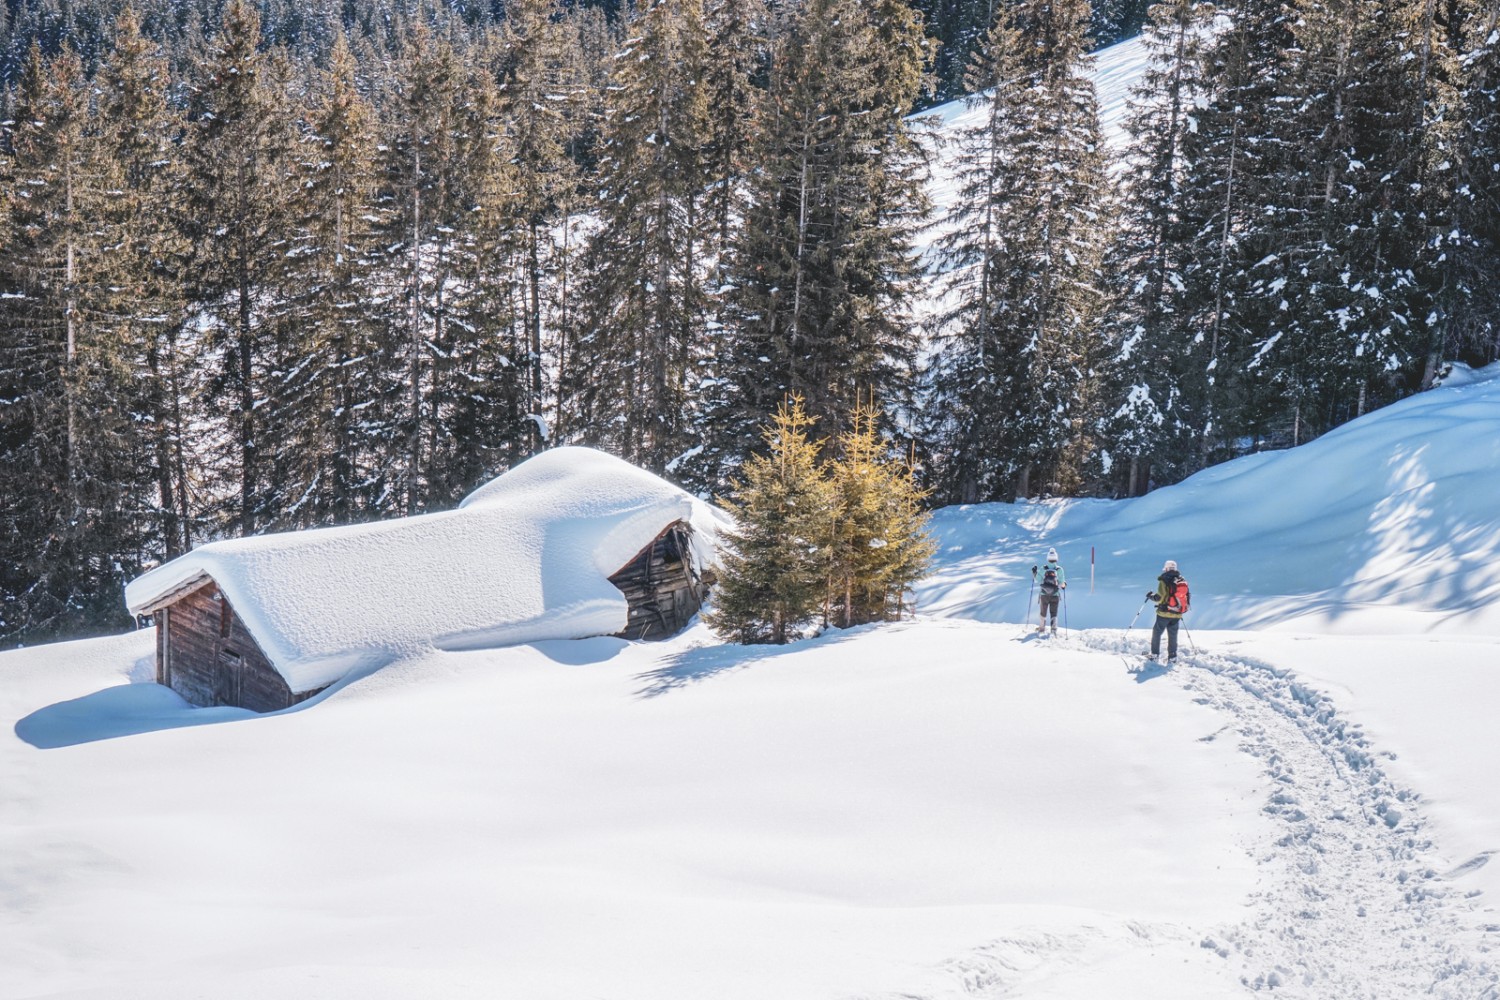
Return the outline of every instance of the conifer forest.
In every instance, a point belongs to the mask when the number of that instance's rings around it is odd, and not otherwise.
[[[1295,445],[1435,383],[1453,360],[1484,365],[1500,354],[1500,1],[1488,0],[862,0],[7,0],[0,43],[0,646],[123,628],[122,583],[208,539],[357,522],[450,508],[476,486],[548,446],[573,442],[606,449],[704,495],[732,496],[771,448],[788,398],[801,400],[811,439],[879,448],[907,464],[930,506],[1052,496],[1134,496],[1251,451]],[[1129,106],[1122,149],[1105,145],[1091,70],[1097,48],[1139,34],[1150,62]],[[967,94],[966,127],[943,132],[924,111]],[[929,179],[939,163],[955,178],[955,203],[937,219]]]

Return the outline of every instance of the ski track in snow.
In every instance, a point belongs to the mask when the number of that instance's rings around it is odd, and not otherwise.
[[[1239,924],[1204,930],[1123,920],[1119,926],[1084,927],[1072,935],[1042,932],[999,939],[947,963],[941,973],[949,985],[934,994],[885,994],[878,1000],[927,1000],[931,997],[999,998],[1013,995],[1041,970],[1086,964],[1086,955],[1132,937],[1146,945],[1198,945],[1228,962],[1248,994],[1263,992],[1298,1000],[1408,1000],[1500,1000],[1500,964],[1488,958],[1500,939],[1500,925],[1483,922],[1471,896],[1453,881],[1489,861],[1487,854],[1459,862],[1444,859],[1426,832],[1418,794],[1395,784],[1380,765],[1383,755],[1360,729],[1340,718],[1331,700],[1285,671],[1248,657],[1219,651],[1186,649],[1170,673],[1196,700],[1227,717],[1227,724],[1204,741],[1239,736],[1241,749],[1261,762],[1274,788],[1264,807],[1281,836],[1249,847],[1265,875],[1248,905],[1250,916]],[[1111,655],[1128,667],[1139,662],[1145,648],[1112,632],[1077,632],[1062,642]]]

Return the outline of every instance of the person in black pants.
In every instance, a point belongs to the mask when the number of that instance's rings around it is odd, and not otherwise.
[[[1178,584],[1182,579],[1175,560],[1167,560],[1159,577],[1156,591],[1146,595],[1148,600],[1154,600],[1156,604],[1156,619],[1152,630],[1150,660],[1155,660],[1159,657],[1162,635],[1166,634],[1168,641],[1167,663],[1173,663],[1178,653],[1178,631],[1181,620],[1187,609],[1185,601],[1178,596]]]

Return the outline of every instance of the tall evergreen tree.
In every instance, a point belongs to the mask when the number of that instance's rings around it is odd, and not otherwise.
[[[1193,113],[1193,126],[1182,139],[1184,170],[1177,205],[1192,236],[1185,249],[1177,321],[1194,328],[1195,367],[1184,375],[1182,385],[1190,394],[1195,383],[1206,387],[1198,419],[1196,456],[1187,456],[1177,473],[1165,469],[1157,481],[1167,481],[1229,452],[1229,443],[1241,435],[1256,436],[1265,430],[1247,396],[1266,317],[1258,311],[1266,302],[1249,294],[1251,265],[1265,257],[1269,231],[1264,211],[1274,156],[1269,144],[1267,116],[1283,84],[1286,54],[1292,45],[1287,14],[1280,0],[1224,0],[1217,6],[1224,23],[1205,50],[1203,76],[1212,86]]]
[[[1148,485],[1153,465],[1169,479],[1184,455],[1196,455],[1195,439],[1204,422],[1206,395],[1202,308],[1193,311],[1185,296],[1195,221],[1183,204],[1187,146],[1196,123],[1195,108],[1210,86],[1203,76],[1204,49],[1216,8],[1200,0],[1172,0],[1154,5],[1142,40],[1149,62],[1130,97],[1120,225],[1110,250],[1107,267],[1112,301],[1107,327],[1113,353],[1110,382],[1114,388],[1103,430],[1111,463],[1120,463],[1111,479],[1129,495],[1141,495]]]
[[[108,204],[118,184],[116,166],[100,138],[79,56],[68,49],[48,62],[33,45],[7,131],[4,294],[0,319],[6,332],[0,357],[0,520],[6,532],[0,574],[0,633],[44,637],[119,622],[117,594],[145,555],[146,460],[133,416],[134,384],[117,311],[117,257],[113,250]]]
[[[186,165],[181,208],[183,227],[191,242],[190,295],[202,305],[209,345],[221,364],[205,401],[209,414],[224,421],[227,443],[219,458],[218,472],[234,492],[227,518],[235,533],[252,534],[274,519],[280,495],[270,480],[271,461],[287,431],[274,406],[262,406],[271,388],[263,382],[277,332],[276,325],[287,289],[287,263],[293,235],[292,197],[295,125],[286,93],[273,84],[271,62],[262,50],[258,14],[245,0],[232,0],[209,58],[202,64],[192,99],[192,118],[185,145]]]
[[[809,0],[778,42],[766,96],[759,110],[746,217],[735,247],[727,317],[730,328],[713,380],[716,393],[704,455],[708,479],[742,459],[753,427],[764,423],[776,402],[788,393],[803,395],[810,412],[837,434],[860,387],[871,387],[893,405],[905,398],[915,344],[906,312],[916,268],[912,245],[915,209],[926,195],[915,174],[900,158],[912,154],[902,139],[914,93],[901,91],[911,80],[889,56],[918,50],[895,37],[918,26],[899,3],[872,6],[852,0]]]
[[[119,171],[107,211],[108,222],[119,235],[112,242],[117,260],[113,278],[116,298],[114,313],[128,351],[124,360],[136,373],[133,381],[138,390],[131,405],[134,420],[147,436],[150,458],[141,468],[154,479],[157,528],[153,549],[170,558],[191,548],[195,513],[187,452],[192,400],[192,362],[181,337],[187,309],[177,263],[186,253],[171,205],[180,187],[182,121],[169,102],[170,81],[166,61],[143,35],[140,17],[128,6],[117,20],[114,46],[97,79],[101,139]]]
[[[1303,0],[1295,6],[1281,92],[1270,106],[1264,142],[1274,155],[1262,180],[1265,194],[1247,292],[1264,324],[1253,367],[1263,411],[1278,418],[1295,443],[1359,414],[1372,403],[1385,404],[1416,385],[1429,342],[1441,343],[1432,276],[1435,250],[1430,221],[1441,217],[1440,180],[1429,171],[1430,143],[1437,138],[1429,109],[1439,77],[1431,30],[1405,20],[1402,2],[1365,3],[1348,0]]]
[[[1470,362],[1482,365],[1500,357],[1500,285],[1493,277],[1500,272],[1500,7],[1478,0],[1461,5],[1458,38],[1461,54],[1461,94],[1458,111],[1462,127],[1457,143],[1455,209],[1464,239],[1453,253],[1452,352]]]
[[[377,190],[375,112],[358,89],[353,56],[343,36],[336,38],[327,69],[319,75],[316,98],[298,150],[296,197],[296,240],[288,267],[292,335],[280,341],[275,362],[281,413],[290,437],[272,458],[279,495],[275,505],[275,522],[280,528],[342,523],[375,513],[389,486],[385,479],[391,441],[390,412],[378,405],[396,375],[379,333],[378,306],[370,300],[376,281],[372,224]]]
[[[453,46],[418,28],[407,41],[390,106],[383,166],[385,270],[400,283],[391,296],[403,345],[391,347],[406,365],[398,402],[402,448],[397,489],[407,513],[454,502],[486,476],[517,458],[518,437],[527,432],[514,419],[530,368],[506,334],[513,330],[511,286],[494,275],[491,264],[506,259],[497,236],[504,192],[512,188],[498,125],[498,99],[490,70],[469,60]]]
[[[599,203],[600,228],[588,252],[584,334],[570,358],[570,393],[579,413],[576,432],[660,473],[689,446],[690,388],[704,351],[709,306],[703,250],[710,220],[704,206],[710,178],[707,155],[710,135],[707,39],[700,0],[657,0],[630,27],[625,48],[616,56],[602,153]]]
[[[952,499],[1011,498],[1059,483],[1067,474],[1064,460],[1085,393],[1100,295],[1098,276],[1103,167],[1097,110],[1086,47],[1087,3],[1022,3],[1000,13],[969,78],[989,107],[983,122],[961,138],[959,225],[942,243],[955,305],[940,325],[948,341],[929,375],[940,413],[956,415],[935,428],[937,479]]]
[[[568,21],[558,0],[520,0],[507,5],[495,62],[507,148],[515,172],[516,190],[509,201],[516,272],[521,276],[512,313],[517,316],[525,343],[526,394],[523,411],[531,426],[530,451],[542,447],[547,418],[544,354],[547,350],[549,313],[555,313],[556,340],[571,336],[568,281],[573,251],[569,238],[578,180],[574,148],[586,107],[587,87],[580,64],[581,56],[577,27]],[[558,344],[562,363],[567,363],[566,343]]]

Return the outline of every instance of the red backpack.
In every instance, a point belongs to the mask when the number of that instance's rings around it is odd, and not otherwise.
[[[1188,612],[1190,607],[1190,595],[1188,583],[1185,579],[1179,576],[1176,580],[1168,596],[1164,606],[1165,611],[1175,614],[1184,614]]]

